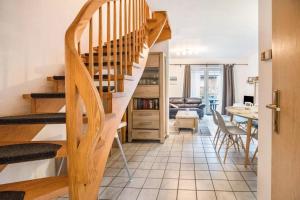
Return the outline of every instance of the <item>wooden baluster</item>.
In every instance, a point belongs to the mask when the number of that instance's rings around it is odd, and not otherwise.
[[[107,4],[107,41],[106,45],[107,51],[106,50],[107,54],[106,58],[107,62],[107,71],[108,77],[107,76],[108,85],[107,83],[108,87],[108,93],[110,93],[111,79],[110,74],[111,76],[110,70],[111,64],[110,60],[111,54],[111,49],[110,34],[111,30],[110,23],[110,1],[108,1]]]
[[[140,54],[139,53],[139,0],[136,0],[136,53],[137,51],[136,55]]]
[[[136,59],[138,58],[139,52],[139,0],[136,0]]]
[[[119,73],[117,67],[117,24],[116,7],[116,0],[114,0],[113,3],[113,17],[114,15],[113,22],[113,56],[114,72],[114,81],[115,91],[117,91],[118,90],[117,85],[118,85],[117,81],[117,77]],[[110,60],[107,61],[110,62]]]
[[[119,50],[119,55],[120,69],[119,73],[123,78],[123,26],[122,21],[122,19],[123,21],[122,16],[123,18],[122,13],[123,15],[122,11],[123,7],[122,0],[120,0],[119,3],[119,47],[120,45]]]
[[[142,12],[142,34],[141,35],[142,39],[141,37],[142,41],[141,47],[143,50],[144,36],[144,32],[145,18],[145,3],[144,5],[145,1],[143,0],[142,1],[142,8],[141,6]]]
[[[129,50],[128,53],[128,66],[127,64],[128,69],[127,72],[128,70],[128,75],[132,75],[132,44],[131,46],[132,42],[132,27],[131,29],[132,21],[132,0],[129,0],[128,17],[128,42],[127,46]]]
[[[142,31],[143,35],[142,33],[143,45],[145,41],[145,27],[146,23],[145,8],[145,4],[146,4],[145,0],[141,0],[143,1],[143,8],[142,6],[143,12],[143,33]]]
[[[93,47],[93,21],[91,17],[89,24],[89,63],[88,70],[92,78],[94,78],[94,64]]]
[[[139,51],[140,53],[142,49],[142,45],[141,47],[142,43],[142,0],[139,0]]]
[[[137,14],[138,18],[138,23],[137,27],[138,31],[137,30],[138,34],[138,40],[137,44],[138,54],[139,56],[140,48],[140,33],[141,29],[140,28],[141,19],[140,4],[141,6],[140,0],[136,0],[138,1],[137,13],[139,14]]]
[[[98,37],[99,35],[98,42],[98,63],[99,81],[99,93],[102,98],[103,96],[103,37],[102,30],[103,32],[102,17],[102,7],[100,7],[99,10],[99,30]]]
[[[136,0],[133,0],[133,28],[132,35],[133,33],[132,50],[133,48],[132,53],[132,62],[136,61],[135,60],[136,51],[135,47],[136,43],[135,45],[136,39],[136,8],[135,10],[136,4]]]
[[[128,51],[127,53],[128,49],[128,45],[127,40],[128,38],[127,33],[128,35],[127,19],[127,0],[124,0],[124,37],[125,41],[123,42],[125,43],[124,47],[125,45],[124,54],[125,52],[124,57],[125,59],[123,60],[125,61],[124,64],[125,65],[124,70],[124,74],[128,74],[127,70],[128,62]]]
[[[135,60],[137,63],[136,57],[137,59],[138,49],[137,50],[138,43],[138,11],[137,13],[138,9],[138,0],[135,0]]]
[[[107,92],[103,93],[103,106],[105,110],[106,113],[111,113],[112,111],[112,102],[111,83],[111,42],[111,4],[109,0],[107,3],[107,35],[106,50],[107,76],[107,85],[108,89]],[[115,92],[116,90],[116,84],[115,86]],[[113,73],[117,73],[116,71]]]

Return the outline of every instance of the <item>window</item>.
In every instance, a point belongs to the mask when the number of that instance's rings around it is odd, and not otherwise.
[[[202,102],[206,104],[206,113],[210,115],[210,107],[219,111],[221,111],[222,97],[222,69],[221,65],[191,65],[191,97],[197,97],[202,99]]]

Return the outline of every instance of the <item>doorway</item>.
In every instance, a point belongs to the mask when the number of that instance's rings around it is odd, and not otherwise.
[[[191,65],[191,97],[194,97],[201,98],[203,103],[206,104],[205,114],[211,114],[210,108],[211,108],[220,112],[221,112],[222,102],[222,69],[221,65],[210,65],[206,64],[204,65]]]

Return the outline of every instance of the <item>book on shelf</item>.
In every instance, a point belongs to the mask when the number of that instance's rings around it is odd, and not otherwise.
[[[152,99],[140,98],[134,98],[133,103],[133,108],[136,110],[159,110],[159,99],[157,98]]]

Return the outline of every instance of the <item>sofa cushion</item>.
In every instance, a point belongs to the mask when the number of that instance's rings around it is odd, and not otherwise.
[[[170,108],[179,108],[179,106],[171,103],[170,104],[169,102]]]
[[[185,103],[188,104],[201,104],[202,103],[202,99],[200,98],[185,98]]]
[[[176,97],[178,98],[174,97],[172,98],[170,98],[169,101],[170,103],[175,104],[184,104],[184,98]]]
[[[187,104],[175,104],[180,108],[185,108],[185,105]]]
[[[199,104],[185,104],[181,107],[184,108],[198,108]]]

